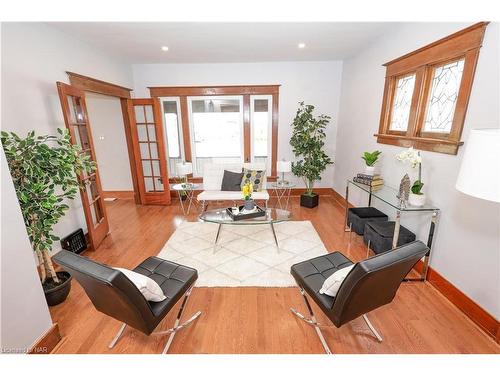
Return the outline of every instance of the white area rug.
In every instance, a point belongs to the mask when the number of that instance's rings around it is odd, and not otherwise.
[[[177,229],[157,256],[159,257],[198,269],[199,277],[196,286],[225,287],[257,286],[274,287],[287,287],[296,285],[289,272],[292,264],[328,253],[318,234],[310,221],[290,221],[279,223],[274,225],[280,248],[278,253],[270,225],[223,225],[221,231],[217,247],[214,254],[214,243],[218,226],[217,224],[194,222],[184,222]]]

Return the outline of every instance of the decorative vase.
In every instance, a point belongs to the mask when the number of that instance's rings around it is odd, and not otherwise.
[[[255,205],[253,199],[247,199],[249,200],[245,200],[244,209],[248,211],[252,211],[254,209]]]
[[[375,174],[375,167],[373,166],[365,166],[365,173],[366,175],[370,175],[371,176]]]
[[[411,206],[420,207],[424,205],[426,201],[426,197],[425,194],[418,194],[410,193],[409,196],[408,202]]]

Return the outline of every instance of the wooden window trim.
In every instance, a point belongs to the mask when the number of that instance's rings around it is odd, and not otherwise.
[[[413,147],[418,149],[456,155],[463,142],[460,141],[480,50],[488,22],[480,22],[382,65],[386,67],[386,74],[379,129],[376,135],[378,143],[407,147]],[[451,129],[450,133],[423,132],[428,99],[434,71],[436,67],[463,58],[464,58],[464,66]],[[410,112],[407,132],[390,130],[390,120],[397,79],[412,73],[416,74],[415,83]]]
[[[240,85],[238,86],[183,86],[161,87],[148,87],[151,98],[172,97],[179,97],[182,123],[183,141],[185,156],[186,161],[192,162],[192,155],[187,98],[191,96],[228,96],[237,95],[243,97],[243,108],[244,148],[244,158],[245,162],[249,161],[251,156],[250,135],[250,95],[268,95],[272,96],[272,134],[271,175],[267,179],[275,182],[277,174],[276,167],[278,151],[278,143],[279,91],[280,85]],[[189,179],[192,182],[201,182],[201,178],[195,178],[191,175]],[[171,182],[176,181],[171,178]]]

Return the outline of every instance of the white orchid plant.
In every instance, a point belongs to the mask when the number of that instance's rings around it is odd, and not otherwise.
[[[396,155],[396,159],[401,162],[410,164],[412,168],[418,168],[418,178],[413,184],[411,188],[412,193],[419,195],[423,194],[421,191],[424,185],[421,179],[421,172],[422,158],[419,151],[415,150],[412,147]]]

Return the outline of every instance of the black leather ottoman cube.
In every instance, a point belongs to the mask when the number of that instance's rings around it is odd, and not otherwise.
[[[393,238],[395,225],[394,221],[374,221],[366,223],[363,238],[366,245],[370,240],[370,248],[377,254],[385,252],[391,249]],[[415,241],[416,235],[405,227],[400,226],[400,229],[397,246],[403,245],[407,243]]]
[[[364,233],[365,224],[370,221],[388,221],[388,216],[382,212],[375,208],[371,207],[361,207],[359,208],[351,208],[348,210],[347,225],[348,226],[352,225],[352,230],[359,235],[363,235]]]

